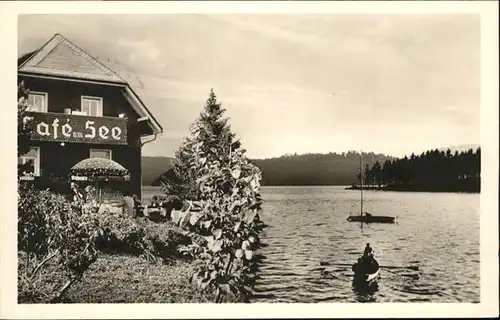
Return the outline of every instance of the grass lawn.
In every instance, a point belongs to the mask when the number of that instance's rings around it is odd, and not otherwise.
[[[212,303],[215,299],[215,294],[208,292],[204,292],[194,283],[189,282],[195,271],[193,265],[188,261],[171,256],[166,263],[149,261],[142,255],[112,252],[110,253],[100,252],[97,260],[85,273],[82,281],[73,283],[62,298],[62,303]],[[35,286],[48,295],[55,293],[55,288],[61,288],[67,279],[63,274],[62,268],[56,263],[49,262],[41,271]],[[180,235],[181,229],[170,222],[162,223],[149,222],[143,218],[136,221],[151,234],[156,234],[169,239],[175,243],[183,239]],[[46,303],[47,297],[41,301],[20,294],[18,303]],[[121,230],[125,230],[130,221],[123,219],[118,219],[110,224]],[[19,273],[24,274],[25,253],[19,252]],[[228,295],[226,302],[238,302],[238,298]],[[119,221],[124,222],[124,226],[120,226]]]
[[[125,255],[108,255],[102,254],[85,275],[82,282],[76,283],[67,291],[65,302],[82,303],[186,303],[213,302],[214,298],[211,294],[201,292],[195,285],[188,282],[193,270],[189,263],[177,261],[173,265],[153,264],[140,257]]]
[[[100,252],[97,260],[84,275],[82,281],[73,283],[63,297],[63,302],[68,303],[171,303],[198,302],[213,302],[215,298],[212,294],[200,291],[196,284],[191,284],[189,280],[195,271],[191,263],[172,256],[167,259],[168,263],[156,262],[150,262],[143,255],[114,252],[107,253]],[[143,218],[134,219],[130,218],[125,219],[118,213],[108,213],[107,226],[112,227],[122,237],[126,237],[128,233],[139,228],[144,228],[148,234],[160,236],[161,240],[171,242],[174,246],[185,239],[180,228],[171,222],[155,223]],[[61,288],[68,279],[64,276],[61,266],[56,263],[49,262],[41,271],[35,285],[42,292],[51,296],[55,288]],[[20,303],[44,303],[48,298],[36,301],[27,296],[22,295],[18,297]],[[25,259],[26,255],[19,251],[19,273],[24,274]]]

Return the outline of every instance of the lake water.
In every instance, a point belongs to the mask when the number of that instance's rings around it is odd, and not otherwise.
[[[261,191],[264,201],[264,220],[269,226],[261,239],[268,245],[260,251],[266,258],[263,263],[252,302],[479,302],[480,291],[479,194],[364,191],[364,210],[373,214],[397,216],[397,224],[363,224],[345,221],[349,213],[358,214],[360,209],[360,192],[336,186],[322,187],[263,187]],[[381,265],[394,266],[418,266],[418,271],[403,269],[382,269],[376,292],[358,292],[352,288],[352,272],[350,267],[327,266],[322,274],[320,262],[353,264],[361,254],[367,241],[371,244]],[[145,187],[143,200],[149,201],[152,194],[162,194],[158,187]]]
[[[324,187],[262,187],[262,195],[265,201],[263,218],[269,226],[262,239],[268,246],[260,251],[265,257],[253,302],[479,302],[480,289],[479,232],[479,194],[396,192],[364,191],[364,210],[373,214],[397,216],[397,224],[363,224],[345,221],[350,213],[358,214],[360,209],[359,191],[346,190],[342,187]],[[354,263],[361,254],[367,241],[372,245],[380,265],[397,266],[418,266],[418,271],[403,269],[382,269],[377,289],[370,292],[359,292],[353,289],[351,268],[330,266],[323,272],[319,270],[320,262],[339,263]]]

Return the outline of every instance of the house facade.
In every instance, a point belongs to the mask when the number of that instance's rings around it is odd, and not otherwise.
[[[25,87],[29,90],[28,107],[32,120],[31,148],[29,153],[19,159],[20,163],[30,162],[31,166],[30,179],[69,181],[71,167],[83,159],[94,157],[100,157],[113,160],[125,167],[130,173],[129,190],[141,197],[141,151],[144,144],[155,139],[164,130],[129,84],[118,75],[89,54],[61,35],[56,34],[38,50],[27,54],[18,59],[18,82],[23,82]]]

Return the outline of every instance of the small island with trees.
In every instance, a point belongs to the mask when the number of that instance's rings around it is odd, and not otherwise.
[[[370,167],[367,163],[363,169],[363,188],[374,190],[397,191],[451,192],[468,192],[475,193],[480,192],[480,184],[481,148],[475,150],[471,149],[462,152],[456,151],[453,153],[449,148],[445,151],[436,149],[418,155],[412,154],[409,158],[406,156],[400,159],[389,159],[382,164],[378,161]],[[349,189],[360,189],[360,184],[353,184]],[[359,172],[357,178],[358,183],[362,180]]]

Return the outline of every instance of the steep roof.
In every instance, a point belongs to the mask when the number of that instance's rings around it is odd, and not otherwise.
[[[41,48],[22,63],[17,71],[32,73],[59,76],[117,83],[126,83],[122,78],[94,58],[89,54],[59,34],[55,34],[48,42],[44,44]]]
[[[18,59],[18,73],[40,75],[94,81],[106,83],[112,83],[124,87],[123,94],[141,118],[147,119],[149,125],[155,134],[162,133],[163,130],[161,126],[144,104],[128,83],[115,72],[109,68],[85,51],[61,35],[57,33],[39,49],[29,53],[25,54]]]

